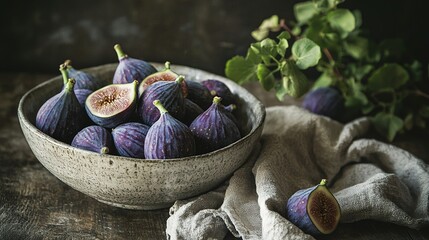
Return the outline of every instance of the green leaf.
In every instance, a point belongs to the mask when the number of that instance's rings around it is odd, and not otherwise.
[[[283,64],[283,69],[282,71],[283,75],[282,79],[283,87],[288,95],[289,95],[296,98],[301,96],[308,91],[308,90],[310,86],[309,82],[306,77],[299,69],[293,61],[286,61],[284,65]]]
[[[332,11],[327,14],[327,20],[332,28],[333,29],[342,35],[343,39],[344,38],[351,32],[355,29],[355,25],[356,23],[355,18],[351,11],[346,9],[337,9]]]
[[[392,114],[383,112],[381,112],[372,118],[372,122],[376,130],[385,137],[387,138],[387,140],[391,142],[395,137],[398,132],[404,127],[404,121],[400,118]]]
[[[377,91],[390,88],[396,89],[400,87],[406,83],[409,79],[409,74],[401,65],[393,63],[394,64],[386,64],[376,70],[368,79],[367,88],[372,91]]]
[[[373,65],[365,64],[367,65],[363,65],[356,68],[356,72],[354,74],[355,78],[359,81],[360,81],[375,68],[374,67]]]
[[[277,46],[276,42],[273,39],[267,38],[263,40],[262,40],[260,45],[261,47],[261,54],[267,56],[271,56],[275,57],[277,54]]]
[[[350,38],[345,41],[344,47],[347,53],[354,58],[358,60],[360,60],[367,56],[368,52],[368,46],[369,42],[368,39],[361,37],[353,37],[355,38]]]
[[[236,56],[231,59],[227,61],[225,71],[226,76],[236,82],[240,84],[257,79],[256,70],[257,72],[257,65],[253,64],[252,62],[247,60],[241,56]]]
[[[275,87],[276,92],[275,94],[277,99],[280,101],[283,101],[284,97],[287,93],[285,89],[284,88],[282,83],[277,83],[279,84],[275,84],[274,89]]]
[[[289,32],[285,31],[281,32],[277,37],[277,39],[281,40],[283,39],[287,40],[291,38],[291,36]]]
[[[317,65],[318,62],[321,57],[321,50],[319,46],[311,40],[307,38],[302,38],[295,42],[292,47],[292,54],[293,56],[296,61],[296,65],[301,69],[306,69],[313,66]]]
[[[258,29],[254,31],[251,33],[252,37],[258,41],[260,41],[268,36],[269,32],[272,31],[279,31],[280,29],[279,19],[277,15],[274,15],[269,18],[264,20],[258,28]]]
[[[278,44],[277,46],[277,50],[278,54],[282,57],[284,57],[285,54],[287,49],[289,46],[288,41],[285,39],[280,39]]]
[[[268,91],[272,89],[273,88],[275,83],[275,79],[272,72],[263,64],[258,64],[257,69],[257,76],[261,85],[262,85],[264,89]]]
[[[313,17],[318,11],[316,5],[312,2],[314,1],[308,1],[304,2],[296,3],[294,6],[294,12],[296,20],[301,24],[305,23]]]
[[[249,48],[245,59],[250,62],[256,65],[260,63],[262,61],[261,56],[257,55],[260,53],[255,52],[253,48]]]
[[[326,87],[334,85],[335,81],[335,78],[329,72],[325,71],[326,72],[323,72],[315,82],[312,88],[313,90],[322,87]]]
[[[353,14],[355,19],[355,27],[356,29],[360,27],[361,27],[362,23],[362,15],[360,11],[358,10],[353,10]]]
[[[336,7],[337,3],[337,1],[335,0],[313,0],[313,1],[316,5],[317,8],[323,11],[327,11],[328,10]]]

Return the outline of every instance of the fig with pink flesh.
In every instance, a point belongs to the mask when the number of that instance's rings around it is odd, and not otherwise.
[[[144,79],[151,74],[157,72],[156,68],[154,68],[151,64],[147,62],[142,60],[129,57],[128,55],[124,53],[120,45],[116,44],[114,47],[118,57],[119,63],[114,74],[113,81],[114,84],[119,84],[130,83],[136,80],[140,83]]]
[[[113,142],[112,138],[112,134],[106,129],[100,126],[96,125],[92,125],[85,128],[78,132],[74,138],[71,144],[74,147],[103,154],[113,153],[115,148]]]
[[[335,230],[339,222],[341,215],[340,207],[336,199],[326,186],[326,179],[322,179],[319,185],[308,188],[299,190],[290,197],[287,203],[287,219],[297,226],[306,233],[313,235],[330,234]]]
[[[86,111],[93,122],[106,128],[112,128],[117,126],[122,123],[127,122],[135,111],[137,95],[137,88],[138,82],[134,81],[126,84],[111,84],[95,91],[87,97],[85,104]]]
[[[146,159],[167,159],[184,157],[194,155],[196,150],[195,145],[195,141],[191,131],[185,124],[176,119],[168,113],[159,100],[155,100],[153,103],[161,113],[160,117],[150,128],[146,136],[144,150]]]
[[[147,133],[150,127],[142,123],[134,122],[127,122],[129,123],[124,123],[112,129],[112,133],[115,146],[119,155],[128,157],[139,158],[144,158],[144,144]]]

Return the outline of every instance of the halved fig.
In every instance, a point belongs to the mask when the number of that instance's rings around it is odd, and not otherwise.
[[[299,190],[290,197],[287,203],[287,218],[302,230],[307,233],[313,235],[330,234],[335,230],[339,222],[341,215],[340,207],[336,199],[326,186],[326,179],[322,179],[318,185],[305,189]]]
[[[94,123],[107,128],[112,128],[129,120],[129,119],[135,110],[137,98],[137,89],[138,81],[133,81],[135,82],[124,84],[111,84],[100,89],[94,92],[87,97],[85,104],[85,108],[89,116]]]
[[[145,78],[139,85],[138,92],[138,96],[140,97],[145,89],[152,84],[159,81],[175,81],[179,76],[178,74],[171,70],[170,66],[170,62],[166,61],[164,70],[154,73]],[[183,81],[181,86],[183,94],[183,96],[187,97],[187,88],[186,83],[187,82]]]

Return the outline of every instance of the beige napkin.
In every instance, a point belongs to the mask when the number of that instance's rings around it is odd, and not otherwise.
[[[298,107],[269,107],[260,146],[257,146],[248,162],[234,173],[230,180],[218,189],[191,199],[178,201],[171,207],[166,232],[170,239],[223,239],[229,231],[235,236],[245,239],[313,239],[313,237],[304,233],[285,218],[285,203],[296,190],[316,185],[323,178],[327,178],[331,189],[339,202],[342,212],[341,222],[351,222],[368,219],[391,222],[399,225],[415,228],[429,225],[429,166],[409,153],[393,146],[375,140],[359,138],[369,130],[370,122],[365,118],[358,119],[348,124],[344,125],[324,117],[314,115]]]

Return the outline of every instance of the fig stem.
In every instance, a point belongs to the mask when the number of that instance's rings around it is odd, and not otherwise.
[[[120,60],[128,56],[126,55],[128,54],[125,54],[122,48],[119,44],[115,44],[114,46],[114,50],[116,51],[118,58],[118,60]]]
[[[153,103],[158,109],[159,110],[161,114],[167,113],[168,112],[165,108],[160,101],[161,100],[154,100]]]
[[[322,179],[319,185],[324,186],[326,185],[327,181],[326,179]]]
[[[73,89],[75,84],[75,80],[74,78],[70,78],[70,80],[69,78],[65,86],[65,91],[72,92],[73,92]]]
[[[66,65],[65,64],[61,64],[59,68],[60,71],[63,79],[63,84],[66,85],[68,81],[68,73],[66,69]]]
[[[167,61],[165,63],[165,68],[166,70],[170,70],[170,63],[171,62]]]
[[[100,150],[100,154],[108,154],[109,152],[109,148],[107,147],[102,147]]]
[[[215,96],[213,99],[213,103],[215,104],[219,104],[222,100],[222,98],[218,96]]]
[[[180,77],[179,75],[175,81],[176,83],[181,84],[185,79],[183,75],[180,75]]]
[[[66,61],[62,64],[66,67],[64,68],[71,68],[72,66],[71,65],[72,61],[69,59],[65,60]]]

